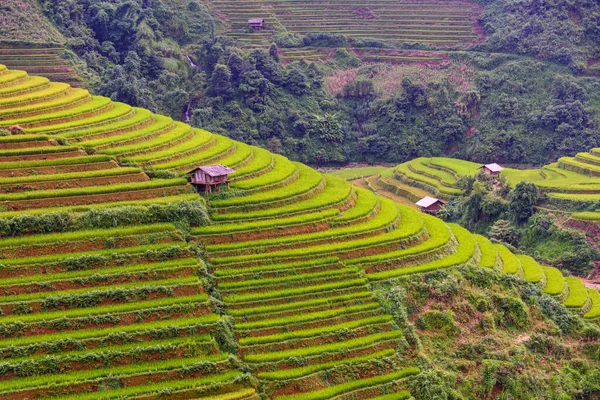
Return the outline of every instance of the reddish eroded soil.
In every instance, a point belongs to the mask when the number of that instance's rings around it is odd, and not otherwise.
[[[100,277],[102,271],[98,271],[98,275],[92,278],[76,278],[64,280],[52,281],[51,284],[52,290],[59,291],[88,288],[97,288],[101,289],[104,286],[116,285],[137,282],[143,282],[151,280],[178,278],[185,278],[190,276],[198,269],[194,265],[186,268],[155,270],[155,269],[137,272],[127,272],[125,269],[122,274]],[[27,283],[9,286],[4,286],[0,287],[0,296],[8,296],[44,292],[49,290],[48,287],[49,281],[36,283]]]
[[[0,185],[0,193],[11,193],[41,190],[66,189],[73,187],[103,186],[126,183],[142,182],[150,180],[145,173],[134,173],[136,174],[117,175],[87,178],[79,178],[71,180],[65,179],[66,180],[49,181],[33,182],[9,184]]]
[[[56,153],[42,154],[17,155],[11,156],[0,156],[0,162],[8,162],[31,161],[52,160],[56,159],[73,158],[85,156],[88,155],[82,150],[71,150],[73,151],[68,151]]]
[[[8,211],[19,211],[29,209],[42,208],[63,207],[79,205],[86,205],[120,201],[141,200],[171,196],[189,192],[189,186],[175,186],[171,187],[148,189],[122,192],[88,195],[50,198],[27,200],[10,201],[0,202],[0,206],[5,206]]]
[[[110,239],[112,248],[121,248],[138,246],[144,243],[149,234],[141,235],[120,236],[112,237],[101,237],[77,241],[68,241],[68,248],[70,252],[83,252],[106,249],[108,239]],[[7,247],[2,249],[2,255],[6,258],[15,258],[39,256],[41,254],[45,255],[60,254],[65,251],[65,242],[55,242],[42,244],[22,245],[14,247]],[[162,237],[156,237],[155,243],[168,243],[179,239],[178,235],[174,232],[158,232]]]
[[[33,175],[43,175],[82,172],[95,171],[116,168],[120,166],[114,161],[106,161],[108,162],[87,163],[81,164],[63,165],[28,168],[0,170],[0,177],[17,177]]]
[[[380,359],[376,359],[371,362],[366,361],[357,365],[341,365],[337,368],[329,370],[325,379],[322,374],[311,374],[304,377],[279,383],[273,383],[271,386],[273,390],[270,394],[270,398],[281,396],[315,391],[353,380],[370,378],[391,373],[396,369],[392,362],[385,362]],[[353,398],[371,398],[369,397],[351,397]]]
[[[231,367],[226,363],[220,363],[213,367],[207,367],[207,371],[199,371],[188,369],[178,369],[170,371],[146,371],[148,372],[118,378],[123,387],[128,387],[174,380],[196,378],[212,374],[217,374],[225,372]],[[75,381],[70,385],[52,388],[52,395],[67,394],[86,393],[99,391],[103,386],[105,379],[100,379],[93,381],[85,381],[83,382]],[[47,398],[49,388],[40,389],[33,388],[13,393],[3,394],[3,400],[21,400],[25,398],[30,399]],[[106,379],[115,379],[107,377]]]
[[[57,141],[50,139],[52,140],[42,140],[22,142],[10,143],[0,143],[0,149],[7,150],[16,149],[33,148],[53,146],[59,145]]]
[[[395,339],[379,342],[369,346],[351,349],[343,352],[327,353],[323,353],[319,355],[310,357],[306,357],[307,364],[316,364],[332,362],[350,358],[365,356],[388,349],[395,349],[398,345],[398,341]],[[298,367],[295,360],[284,360],[276,364],[276,369],[281,370],[290,369]],[[257,372],[266,372],[266,368],[259,366]]]
[[[149,291],[141,295],[136,296],[135,301],[148,301],[173,297],[190,296],[205,293],[201,284],[195,285],[183,285],[176,287],[172,287],[170,292],[164,291]],[[50,308],[44,306],[44,298],[39,300],[27,301],[26,305],[31,311],[31,313],[39,313],[57,311],[65,311],[73,308],[73,305],[63,304],[59,306]],[[0,304],[0,309],[4,315],[13,315],[16,308],[23,304],[22,302],[8,303]],[[94,307],[100,307],[119,304],[133,300],[128,298],[121,301],[107,297],[96,303],[94,303]],[[61,294],[55,290],[50,289],[51,292],[55,292],[58,297]],[[152,281],[148,281],[148,285],[152,286]],[[129,289],[122,289],[126,291]]]
[[[119,314],[117,318],[111,321],[97,321],[93,318],[82,320],[73,320],[68,327],[62,326],[58,327],[50,326],[50,322],[43,321],[29,324],[26,324],[20,331],[4,335],[3,338],[44,335],[75,330],[90,329],[115,328],[116,332],[119,326],[125,326],[138,323],[147,323],[171,319],[199,317],[212,312],[203,304],[197,304],[193,310],[184,308],[172,307],[171,309],[163,308],[161,310],[137,310],[125,313]],[[208,333],[209,329],[204,330],[200,329],[195,333]]]

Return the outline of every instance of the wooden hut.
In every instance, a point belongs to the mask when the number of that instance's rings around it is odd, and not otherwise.
[[[488,164],[481,167],[479,168],[483,169],[484,173],[488,175],[499,175],[500,173],[504,168],[499,165],[495,163],[491,163],[493,164]]]
[[[253,29],[259,31],[265,30],[264,29],[264,19],[249,19],[248,22],[248,26]]]
[[[415,203],[419,208],[422,212],[430,214],[435,214],[440,211],[445,204],[445,202],[441,200],[431,197],[427,196]]]
[[[215,186],[220,191],[220,185],[226,184],[229,189],[229,175],[236,171],[220,164],[207,166],[200,166],[187,173],[191,176],[191,184],[195,187],[198,192],[207,194],[211,192]]]

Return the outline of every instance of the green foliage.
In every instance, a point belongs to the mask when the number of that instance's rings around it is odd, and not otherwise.
[[[453,335],[456,329],[454,318],[452,311],[447,311],[445,312],[436,310],[427,311],[422,313],[416,321],[416,325],[419,329],[426,330],[439,330],[443,331],[446,335]]]

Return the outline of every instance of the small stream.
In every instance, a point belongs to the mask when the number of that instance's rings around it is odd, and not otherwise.
[[[184,122],[189,122],[190,120],[190,112],[193,100],[191,98],[187,105],[186,109],[184,113]],[[189,55],[185,55],[189,63],[191,68],[198,69],[198,67],[193,61]]]

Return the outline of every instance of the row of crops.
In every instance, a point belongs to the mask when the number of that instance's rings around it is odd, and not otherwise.
[[[299,1],[290,1],[282,2],[263,0],[246,0],[242,1],[216,0],[210,4],[221,15],[225,15],[231,28],[230,35],[240,40],[257,45],[268,40],[271,34],[263,31],[252,33],[248,31],[247,20],[255,18],[263,18],[269,27],[281,31],[300,34],[325,32],[359,38],[372,38],[405,42],[437,44],[455,44],[475,41],[479,37],[474,26],[479,10],[477,6],[468,2],[452,1],[421,3],[410,3],[376,0],[371,2],[318,0],[309,2]]]
[[[71,64],[66,61],[63,56],[64,49],[60,48],[0,48],[0,55],[3,64],[12,69],[17,70],[22,70],[54,81],[67,83],[75,87],[80,87],[83,83]]]
[[[99,398],[149,398],[168,393],[178,399],[257,399],[257,390],[272,398],[325,399],[335,397],[402,399],[409,397],[406,380],[420,371],[405,361],[401,328],[380,304],[377,287],[401,276],[470,264],[524,277],[588,318],[600,317],[600,299],[576,279],[566,278],[556,269],[540,266],[535,260],[519,256],[457,226],[423,214],[278,155],[135,108],[68,87],[36,83],[36,78],[0,67],[0,129],[18,130],[17,134],[0,136],[0,263],[1,357],[0,397],[5,398]],[[182,173],[197,165],[217,162],[235,168],[231,185],[243,195],[209,199],[210,221],[188,220],[189,226],[173,225],[182,209],[203,202],[183,178],[150,178],[160,172]],[[132,214],[109,214],[116,206],[132,206]]]
[[[551,201],[558,203],[594,202],[600,200],[600,151],[593,150],[589,153],[580,153],[573,157],[563,157],[556,163],[547,165],[540,169],[529,169],[525,170],[506,168],[500,173],[513,186],[522,181],[535,183],[543,192],[547,193]],[[457,186],[457,182],[460,177],[476,175],[482,165],[467,161],[455,159],[435,158],[418,158],[399,165],[392,171],[387,171],[382,175],[382,179],[385,183],[402,187],[402,183],[410,185],[404,189],[411,192],[411,187],[420,189],[442,198],[448,198],[462,194],[462,190]]]

